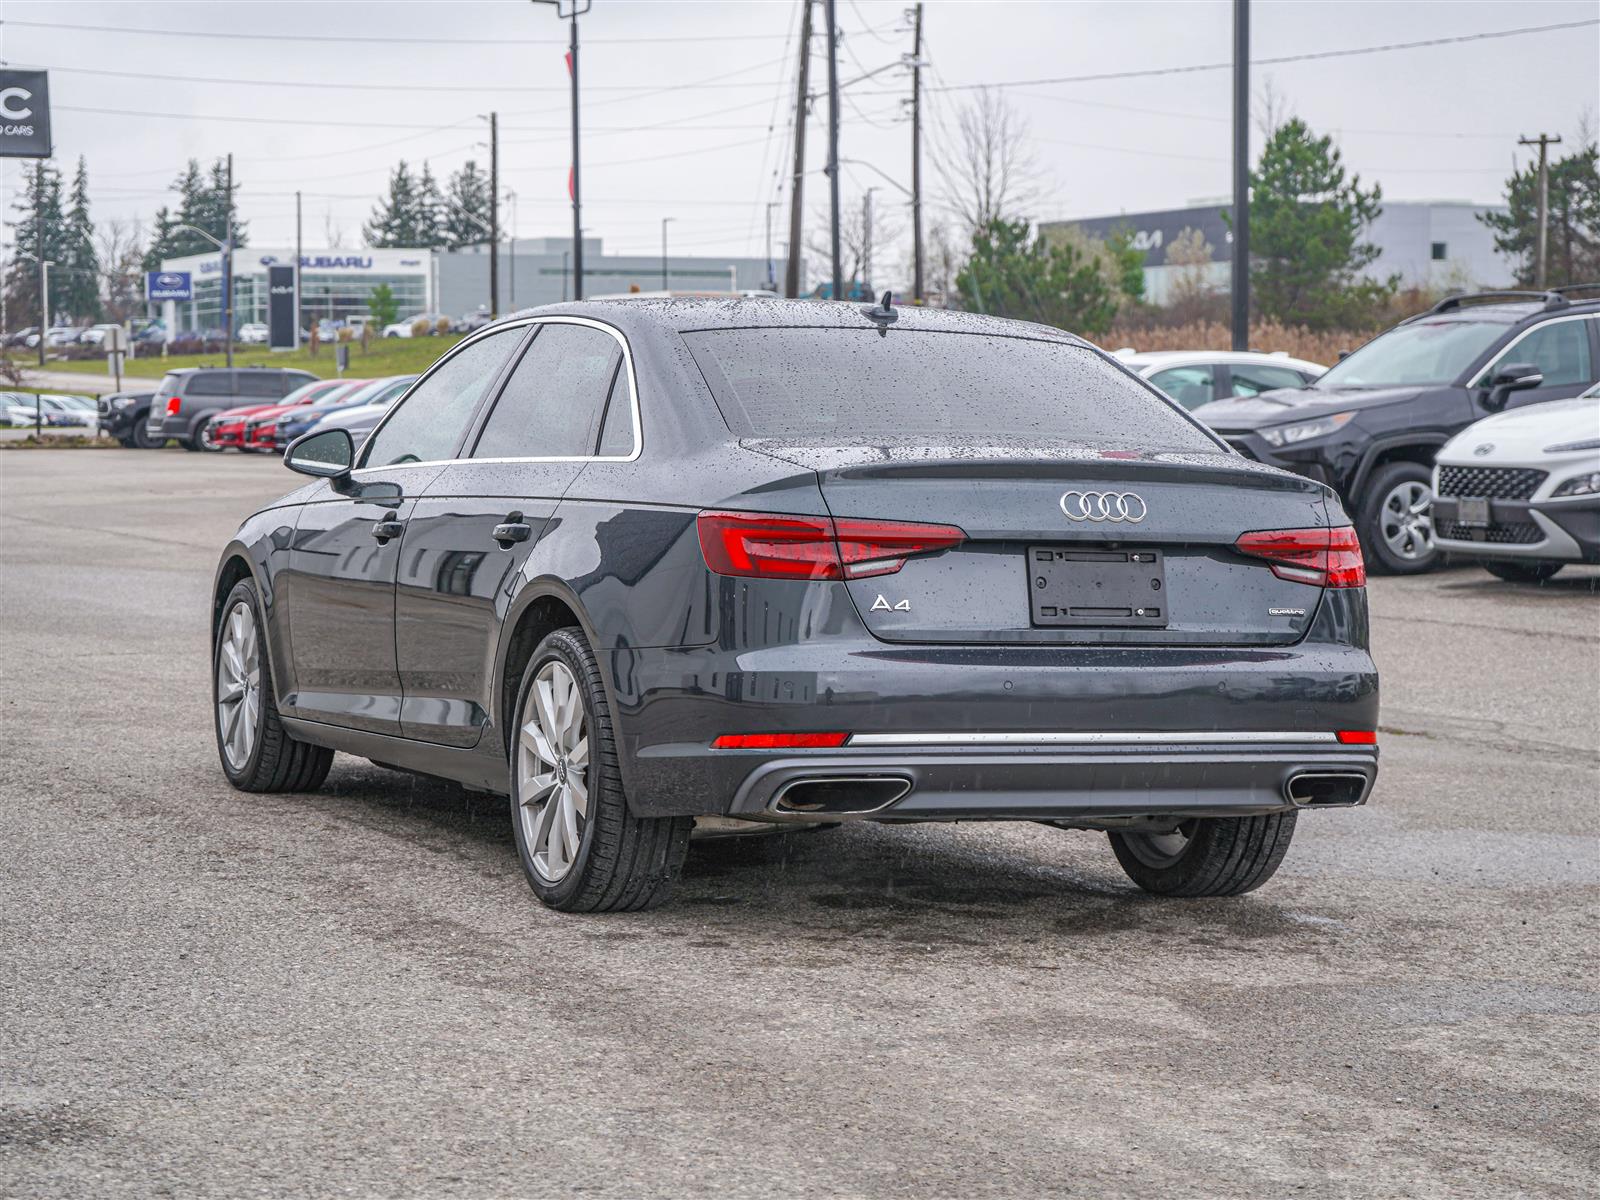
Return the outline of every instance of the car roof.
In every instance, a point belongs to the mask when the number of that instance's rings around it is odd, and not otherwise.
[[[559,315],[585,316],[622,328],[646,326],[680,333],[718,328],[785,327],[873,329],[863,312],[871,306],[859,301],[791,300],[767,297],[708,299],[632,297],[615,299],[559,303],[510,313],[501,323],[538,316]],[[1050,339],[1091,348],[1087,341],[1065,330],[1048,325],[951,310],[894,304],[897,317],[892,330],[932,331]]]
[[[1124,353],[1119,351],[1114,355],[1118,360],[1132,367],[1173,366],[1195,363],[1231,363],[1288,366],[1304,368],[1320,372],[1326,369],[1321,364],[1293,357],[1282,352],[1236,351],[1159,351]]]

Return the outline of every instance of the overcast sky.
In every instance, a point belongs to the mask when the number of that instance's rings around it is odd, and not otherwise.
[[[565,25],[546,4],[465,0],[143,3],[6,0],[0,12],[0,54],[9,65],[50,68],[57,161],[87,157],[96,217],[149,218],[185,160],[232,153],[253,245],[292,245],[295,189],[305,192],[305,246],[354,245],[394,160],[427,161],[442,178],[469,156],[487,162],[485,112],[500,112],[503,187],[516,191],[516,233],[524,237],[569,233]],[[597,0],[583,21],[585,228],[614,252],[655,253],[663,217],[673,217],[672,246],[687,253],[764,254],[766,208],[788,171],[798,0]],[[1600,97],[1600,27],[1256,68],[1257,89],[1269,79],[1284,108],[1338,139],[1349,167],[1382,184],[1387,198],[1498,200],[1507,171],[1529,157],[1516,136],[1551,131],[1573,143]],[[1031,216],[1044,219],[1172,207],[1228,192],[1230,72],[1217,70],[1129,79],[1031,84],[1004,89],[1028,125],[1045,186]],[[928,148],[934,150],[971,96],[962,86],[1219,63],[1231,57],[1231,3],[1068,3],[930,0],[925,9]],[[1254,3],[1253,59],[1597,19],[1596,0],[1283,3]],[[908,73],[894,68],[845,89],[840,156],[868,161],[897,183],[909,183]],[[912,45],[903,2],[839,0],[841,81],[896,61]],[[841,179],[849,201],[876,182],[880,209],[904,199],[871,170],[851,165]],[[823,164],[825,100],[815,106],[808,166]],[[24,163],[5,159],[0,175],[8,216]],[[821,215],[827,181],[819,174],[807,178],[807,215]],[[821,54],[813,59],[813,87],[826,83]],[[781,254],[782,211],[772,223]]]

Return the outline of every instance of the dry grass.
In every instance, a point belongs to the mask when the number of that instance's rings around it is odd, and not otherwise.
[[[1317,331],[1270,321],[1258,321],[1251,326],[1249,349],[1267,352],[1282,351],[1294,357],[1327,365],[1336,363],[1340,351],[1353,350],[1381,330],[1383,325],[1364,331],[1342,330]],[[1174,326],[1114,326],[1098,343],[1107,350],[1129,347],[1142,351],[1227,350],[1232,346],[1230,326],[1219,321],[1198,321]]]

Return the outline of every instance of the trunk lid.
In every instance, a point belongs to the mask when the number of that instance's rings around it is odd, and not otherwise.
[[[861,617],[875,636],[890,642],[1051,644],[1254,645],[1294,643],[1310,625],[1322,589],[1279,578],[1265,562],[1239,554],[1232,545],[1243,532],[1328,526],[1330,518],[1322,485],[1227,453],[1151,453],[1088,450],[1068,445],[968,444],[935,455],[923,444],[863,446],[747,438],[745,447],[814,471],[832,516],[949,524],[964,529],[968,541],[953,550],[909,559],[897,573],[846,582]]]

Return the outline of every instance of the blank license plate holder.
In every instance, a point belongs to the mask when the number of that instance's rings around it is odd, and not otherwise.
[[[1033,546],[1027,550],[1027,558],[1032,624],[1047,627],[1106,627],[1165,628],[1169,620],[1163,554],[1158,550],[1089,550],[1060,547]]]
[[[1457,521],[1463,525],[1487,528],[1492,522],[1490,504],[1487,498],[1462,498],[1457,500]]]

